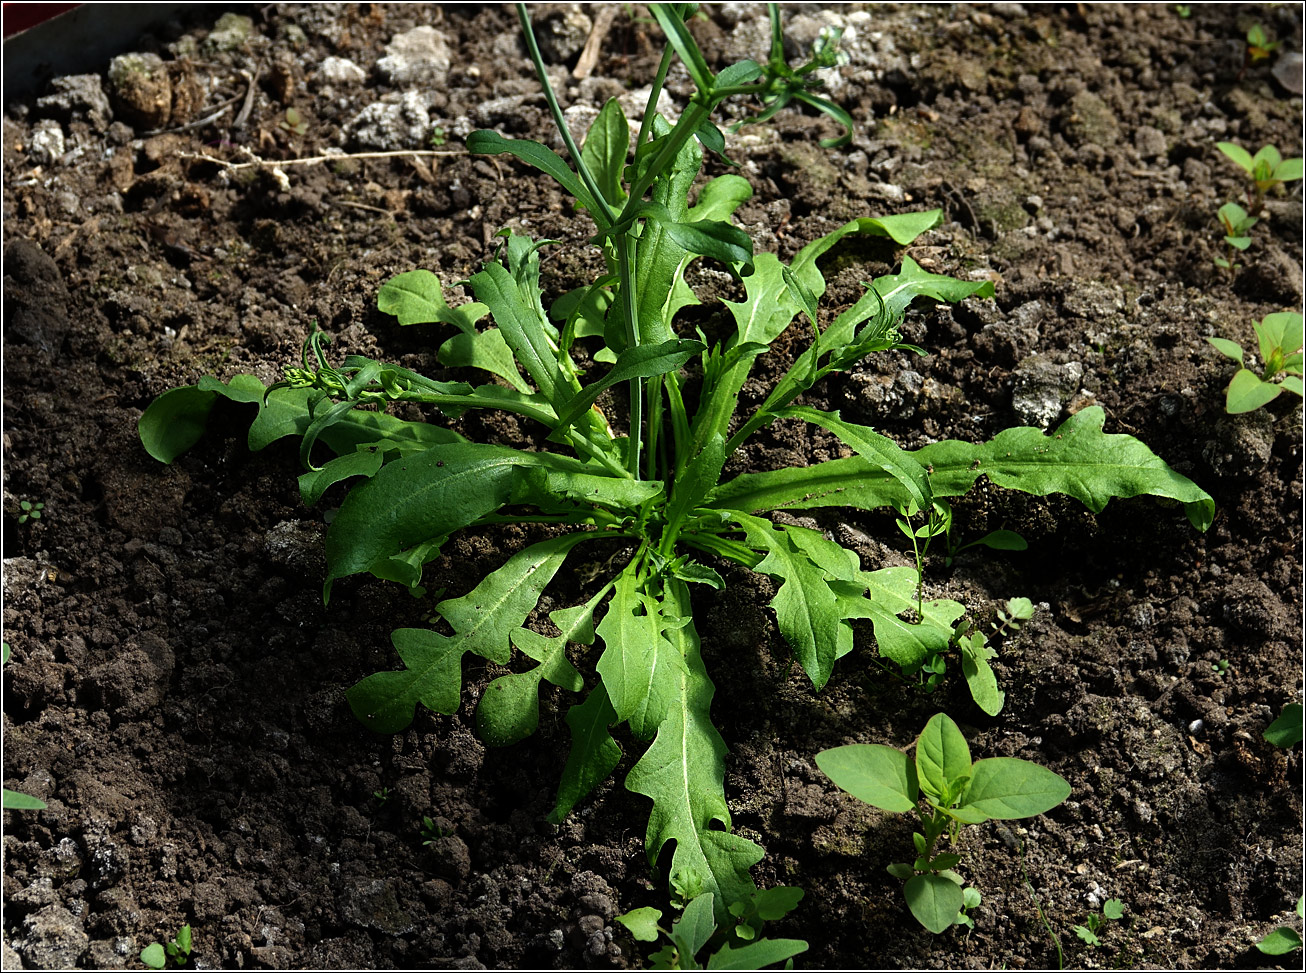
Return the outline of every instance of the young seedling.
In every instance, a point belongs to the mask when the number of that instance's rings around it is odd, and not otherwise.
[[[420,832],[423,839],[422,846],[432,846],[442,839],[449,836],[453,833],[453,829],[438,825],[434,819],[428,816],[423,816],[420,825]]]
[[[34,502],[27,500],[22,500],[19,504],[20,511],[17,522],[21,525],[31,521],[39,520],[42,516],[42,512],[45,506],[43,502]]]
[[[1252,411],[1271,402],[1285,390],[1303,397],[1303,349],[1304,339],[1303,316],[1296,312],[1282,312],[1267,315],[1253,326],[1264,366],[1259,374],[1247,365],[1244,351],[1239,344],[1229,339],[1208,337],[1208,341],[1221,353],[1239,363],[1240,367],[1229,384],[1226,394],[1226,413],[1238,414]]]
[[[380,804],[384,805],[389,800],[392,795],[391,789],[387,787],[382,787],[372,793],[372,797]]]
[[[0,796],[0,809],[7,810],[43,810],[48,806],[40,799],[30,795],[5,788]],[[10,657],[11,651],[9,643],[0,643],[0,666],[7,665]]]
[[[1272,145],[1263,146],[1254,156],[1245,149],[1231,142],[1217,142],[1216,147],[1233,162],[1247,173],[1251,183],[1247,191],[1250,213],[1259,216],[1266,196],[1274,188],[1287,182],[1301,180],[1303,176],[1303,158],[1283,159],[1278,149]]]
[[[712,893],[704,893],[692,899],[669,930],[659,925],[662,913],[651,907],[642,907],[615,918],[639,941],[656,943],[661,936],[670,942],[650,957],[651,969],[690,970],[713,969],[756,970],[787,961],[806,950],[808,944],[801,940],[759,938],[764,922],[778,920],[795,908],[803,895],[802,889],[778,887],[767,890],[754,890],[747,900],[734,902],[729,909],[730,919],[724,928],[717,928]],[[703,962],[697,958],[705,949],[710,951]]]
[[[1086,920],[1086,925],[1077,925],[1072,928],[1077,936],[1090,947],[1100,946],[1100,939],[1097,934],[1104,926],[1107,920],[1120,920],[1124,913],[1124,906],[1121,900],[1113,898],[1106,901],[1103,905],[1101,913],[1090,913]]]
[[[905,880],[904,893],[912,913],[926,929],[938,934],[957,923],[966,901],[962,877],[954,870],[962,856],[951,852],[935,853],[935,845],[946,832],[954,843],[961,825],[1033,817],[1055,807],[1067,798],[1072,790],[1064,778],[1036,764],[1017,758],[988,758],[972,763],[966,740],[955,723],[943,713],[930,719],[917,741],[914,760],[901,751],[879,744],[856,744],[831,749],[816,755],[817,766],[840,788],[863,802],[894,813],[917,813],[923,829],[912,836],[917,856],[913,862],[888,865],[888,873]]]
[[[1279,716],[1263,732],[1263,738],[1277,747],[1288,749],[1303,741],[1303,706],[1299,703],[1290,703],[1285,706]]]
[[[1260,23],[1256,23],[1249,28],[1246,34],[1245,58],[1243,71],[1261,61],[1269,59],[1272,55],[1281,45],[1281,41],[1271,41]]]
[[[1216,213],[1225,234],[1224,241],[1229,248],[1228,257],[1215,256],[1214,261],[1217,267],[1227,270],[1232,277],[1241,266],[1235,262],[1236,253],[1247,250],[1251,243],[1250,230],[1259,220],[1249,216],[1243,208],[1237,204],[1231,202],[1223,205]]]
[[[171,962],[177,966],[183,966],[188,962],[192,949],[192,932],[190,924],[184,924],[178,931],[175,937],[168,944],[152,943],[143,949],[140,954],[141,963],[152,969],[162,970]]]
[[[776,580],[775,625],[815,687],[822,688],[854,644],[853,620],[869,619],[880,654],[900,666],[914,665],[950,641],[963,605],[923,599],[914,568],[864,570],[857,555],[809,528],[772,522],[765,514],[825,507],[933,509],[934,499],[964,495],[979,478],[1037,495],[1066,492],[1097,512],[1114,496],[1158,495],[1183,502],[1190,524],[1207,529],[1214,501],[1131,436],[1106,434],[1101,408],[1083,409],[1050,435],[1032,427],[1005,430],[988,443],[937,442],[911,454],[880,433],[799,401],[816,383],[882,351],[924,352],[902,340],[898,328],[913,301],[993,297],[993,284],[930,274],[904,254],[898,272],[868,281],[862,298],[836,314],[819,307],[826,285],[818,260],[854,234],[904,248],[941,221],[940,210],[853,220],[802,248],[787,265],[773,254],[758,254],[731,216],[753,191],[742,176],[728,173],[698,185],[704,150],[719,152],[725,141],[710,119],[722,100],[736,95],[811,101],[812,75],[745,60],[713,74],[684,21],[686,7],[651,4],[668,44],[632,145],[632,127],[614,98],[602,107],[579,148],[570,134],[536,45],[528,11],[519,6],[524,38],[568,158],[537,142],[481,131],[467,138],[470,152],[512,157],[553,177],[594,223],[606,270],[588,285],[548,300],[541,259],[549,243],[504,230],[500,251],[467,281],[475,300],[452,308],[436,275],[421,269],[401,274],[381,287],[377,307],[404,325],[441,324],[440,365],[479,382],[433,380],[407,368],[355,355],[330,363],[321,331],[309,334],[298,365],[270,389],[249,374],[166,391],[141,416],[139,431],[150,454],[167,463],[196,442],[217,396],[257,406],[248,441],[256,450],[288,434],[300,437],[302,497],[311,505],[337,483],[354,480],[327,532],[325,599],[342,580],[363,573],[416,588],[453,533],[504,524],[543,525],[538,537],[464,594],[438,601],[439,627],[397,629],[391,637],[405,668],[370,675],[346,694],[358,719],[377,732],[400,732],[419,708],[452,715],[462,703],[462,659],[470,654],[514,669],[490,682],[476,708],[477,731],[489,745],[508,746],[535,732],[544,681],[582,696],[566,715],[573,743],[550,818],[558,823],[616,767],[622,755],[611,729],[622,723],[647,749],[635,759],[625,785],[652,802],[645,842],[650,864],[671,844],[670,887],[681,902],[709,893],[718,926],[755,888],[748,870],[764,855],[759,845],[732,833],[724,788],[726,742],[710,720],[714,688],[701,651],[689,586],[724,587],[720,564],[731,562]],[[847,459],[726,478],[726,464],[752,437],[781,419],[819,425],[849,446]],[[533,425],[542,449],[473,443],[444,425],[398,419],[383,410],[391,403],[420,404],[455,418],[474,410],[504,410]],[[742,300],[724,303],[725,338],[691,334],[678,312],[698,302],[685,271],[700,258],[715,261],[739,279]],[[549,612],[550,635],[526,626],[552,579],[579,545],[599,545],[604,572],[582,583],[585,603]],[[758,406],[740,407],[754,364],[791,326],[812,337]],[[655,111],[668,66],[679,56],[696,91],[673,125]],[[577,670],[567,652],[569,645],[597,646],[579,657],[598,660],[590,672]],[[319,441],[336,455],[323,463]],[[578,362],[603,363],[590,374]]]
[[[1283,955],[1302,948],[1303,942],[1300,934],[1290,926],[1280,926],[1254,944],[1257,949],[1264,954],[1276,956]],[[1294,910],[1300,918],[1306,917],[1304,910],[1304,899],[1299,897]]]

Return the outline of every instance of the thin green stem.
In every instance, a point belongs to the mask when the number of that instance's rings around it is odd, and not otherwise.
[[[518,3],[516,7],[524,38],[549,108],[560,136],[570,155],[580,177],[595,200],[609,226],[615,221],[615,215],[600,189],[596,180],[586,164],[571,134],[550,82],[539,50],[526,4]]]
[[[650,93],[642,120],[636,143],[636,152],[648,140],[656,113],[656,109],[674,53],[671,47],[667,46],[663,52],[656,75],[650,89]]]

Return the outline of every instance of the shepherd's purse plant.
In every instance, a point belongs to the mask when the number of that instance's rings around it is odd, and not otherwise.
[[[1131,436],[1106,434],[1102,409],[1086,408],[1054,431],[1010,428],[988,443],[937,442],[911,454],[878,432],[801,402],[809,388],[879,351],[924,351],[902,341],[897,328],[912,301],[992,297],[994,285],[930,274],[904,254],[898,272],[872,280],[852,307],[824,308],[820,259],[853,234],[905,247],[941,221],[940,211],[856,219],[809,243],[789,262],[753,251],[750,239],[730,218],[753,190],[739,174],[698,182],[704,149],[720,154],[725,143],[711,116],[726,97],[792,98],[820,108],[812,74],[742,61],[713,74],[685,25],[686,7],[654,3],[650,9],[669,40],[631,147],[631,127],[615,100],[603,106],[580,148],[572,140],[535,45],[528,12],[519,7],[524,36],[568,157],[535,142],[480,130],[466,140],[471,152],[510,155],[556,179],[593,221],[607,271],[587,286],[550,300],[540,258],[551,244],[505,229],[499,253],[467,282],[476,300],[453,308],[435,274],[420,269],[401,274],[381,288],[377,306],[404,325],[442,324],[441,365],[490,381],[435,380],[399,366],[353,355],[331,365],[321,331],[307,339],[302,362],[270,389],[248,374],[166,391],[141,416],[140,435],[152,455],[168,463],[196,441],[218,396],[257,406],[248,441],[255,450],[289,434],[300,437],[302,496],[311,505],[334,483],[353,481],[326,535],[326,598],[351,576],[366,573],[419,589],[423,571],[455,532],[506,524],[535,524],[535,540],[465,592],[436,604],[442,628],[399,628],[392,639],[405,668],[371,675],[347,693],[358,719],[379,733],[403,730],[420,707],[450,715],[461,705],[462,658],[469,653],[511,670],[492,681],[475,707],[479,733],[491,745],[511,745],[536,730],[543,680],[581,696],[565,716],[573,741],[550,818],[560,822],[619,763],[618,724],[645,748],[626,777],[626,787],[652,801],[645,842],[651,865],[672,845],[668,880],[679,904],[710,900],[713,922],[724,929],[734,906],[751,901],[761,846],[733,832],[724,787],[726,743],[710,718],[714,689],[700,644],[690,587],[721,588],[729,561],[776,580],[775,623],[815,688],[855,646],[853,621],[868,619],[881,655],[908,669],[947,647],[964,606],[920,598],[920,574],[908,566],[866,571],[857,555],[812,529],[772,521],[767,513],[834,507],[931,511],[936,499],[964,495],[979,477],[1037,495],[1065,492],[1099,512],[1111,498],[1150,494],[1180,502],[1199,530],[1211,523],[1213,500]],[[776,421],[809,423],[838,436],[851,455],[810,466],[722,477],[729,458]],[[419,403],[452,418],[476,409],[512,412],[542,431],[547,448],[532,450],[472,442],[441,424],[398,419],[384,410],[391,403]],[[742,299],[722,302],[726,338],[687,332],[680,311],[699,302],[686,271],[700,257],[717,262],[741,281]],[[526,626],[546,587],[582,544],[610,567],[579,605],[552,610],[550,632]],[[741,394],[758,360],[793,326],[811,337],[757,408],[741,409]],[[696,91],[674,124],[654,111],[669,68],[678,55]],[[582,347],[607,368],[587,373],[574,353]],[[336,455],[319,465],[319,441]],[[591,672],[576,668],[579,659],[597,659]]]

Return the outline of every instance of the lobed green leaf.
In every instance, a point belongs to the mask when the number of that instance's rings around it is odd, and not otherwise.
[[[609,776],[621,758],[620,749],[609,733],[609,727],[618,720],[601,682],[590,691],[583,703],[572,706],[565,717],[572,736],[572,745],[559,785],[555,806],[548,816],[548,820],[555,825],[560,823],[578,802]]]
[[[670,869],[672,887],[689,896],[711,891],[715,898],[718,922],[727,920],[727,903],[743,900],[755,889],[748,869],[762,859],[762,849],[746,839],[714,828],[715,823],[730,827],[730,818],[724,795],[724,742],[711,723],[709,712],[714,689],[702,661],[698,638],[691,621],[668,633],[684,664],[676,670],[676,692],[651,745],[627,777],[627,789],[653,799],[646,840],[650,863],[654,863],[667,842],[676,843]],[[687,587],[676,579],[665,582],[662,614],[689,620],[692,614]]]
[[[451,324],[464,333],[475,333],[477,321],[488,313],[488,307],[479,303],[470,303],[451,309],[445,299],[442,285],[437,275],[427,270],[418,269],[399,274],[383,284],[378,293],[377,308],[382,312],[396,317],[400,325],[439,323]]]

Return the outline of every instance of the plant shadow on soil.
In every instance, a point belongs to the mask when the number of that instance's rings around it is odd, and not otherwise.
[[[244,20],[171,25],[139,43],[172,65],[171,128],[246,90],[240,71],[263,64],[248,120],[147,137],[117,103],[112,125],[92,98],[14,101],[5,112],[4,629],[15,655],[4,676],[5,785],[42,797],[47,811],[5,814],[4,967],[121,967],[189,921],[198,961],[213,967],[634,966],[644,953],[612,918],[639,905],[665,906],[664,877],[647,869],[642,840],[648,805],[619,784],[637,755],[630,740],[617,774],[557,828],[545,823],[568,743],[565,692],[546,690],[536,737],[488,752],[473,735],[475,698],[500,669],[468,664],[463,708],[450,719],[425,713],[396,737],[371,736],[351,718],[342,691],[367,674],[396,666],[390,629],[426,623],[433,605],[380,582],[350,580],[322,607],[324,512],[341,502],[338,487],[313,511],[299,505],[293,447],[245,450],[240,407],[220,405],[201,444],[169,469],[152,462],[136,442],[135,419],[157,393],[210,372],[277,378],[315,317],[335,338],[332,355],[368,354],[432,373],[441,331],[396,328],[374,310],[377,287],[394,273],[423,266],[454,282],[475,272],[504,224],[563,241],[545,257],[548,292],[560,294],[594,268],[587,227],[546,180],[512,163],[456,155],[463,128],[485,126],[549,141],[547,118],[508,8],[412,5],[243,7]],[[956,507],[966,533],[1015,528],[1031,549],[930,565],[929,596],[960,599],[981,619],[1018,594],[1042,606],[1029,627],[1002,645],[997,669],[1008,703],[997,719],[977,712],[957,679],[924,696],[884,669],[869,646],[842,661],[820,694],[790,661],[769,612],[770,582],[722,565],[729,589],[694,594],[706,662],[717,686],[713,715],[730,747],[726,786],[736,828],[767,848],[757,881],[803,886],[807,899],[775,932],[813,941],[801,965],[828,967],[1043,967],[1057,962],[1024,877],[1076,966],[1169,968],[1272,966],[1250,944],[1286,918],[1301,889],[1301,750],[1276,751],[1260,732],[1301,690],[1301,408],[1285,400],[1241,419],[1221,411],[1231,369],[1204,337],[1247,338],[1252,320],[1301,303],[1301,186],[1276,196],[1236,279],[1215,272],[1214,209],[1241,192],[1236,173],[1213,148],[1219,138],[1300,154],[1301,102],[1259,65],[1242,74],[1237,42],[1255,20],[1300,51],[1301,8],[1195,4],[1185,20],[1170,5],[786,7],[793,38],[841,20],[850,57],[831,93],[859,122],[850,148],[816,150],[828,122],[790,111],[730,142],[756,194],[738,213],[758,249],[792,253],[847,218],[943,206],[947,221],[911,252],[930,271],[995,279],[998,300],[912,311],[904,328],[931,356],[881,356],[809,396],[914,448],[934,438],[982,439],[1020,420],[1020,394],[1039,374],[1078,374],[1055,391],[1054,410],[1103,404],[1111,431],[1130,432],[1217,497],[1218,516],[1206,536],[1152,501],[1117,501],[1095,518],[1062,497],[1035,500],[983,485]],[[1037,820],[969,829],[962,868],[985,895],[972,932],[932,937],[912,923],[884,866],[911,846],[907,825],[845,798],[814,768],[815,753],[846,742],[909,744],[939,708],[963,723],[975,755],[1035,759],[1071,780],[1072,799]],[[354,119],[370,104],[399,102],[407,91],[449,136],[446,156],[283,167],[289,188],[268,173],[187,159],[184,153],[281,159],[379,147]],[[592,77],[564,84],[564,103],[595,106],[653,75],[658,39],[619,11]],[[453,539],[424,582],[456,595],[538,534],[508,528]],[[762,10],[722,4],[693,25],[715,66],[765,51]],[[374,64],[392,38],[430,24],[453,52],[442,82],[392,80]],[[857,550],[867,568],[908,562],[886,516],[822,512],[804,519]],[[727,473],[834,458],[839,445],[825,433],[782,422]],[[845,247],[827,261],[829,308],[848,303],[893,254]],[[478,440],[529,445],[539,433],[509,417],[479,416],[457,427]],[[1091,951],[1070,930],[1111,896],[1128,908]],[[583,565],[547,592],[534,621],[589,594]],[[367,84],[328,74],[327,57],[349,58],[372,77]],[[44,518],[17,524],[20,500],[44,501]],[[773,375],[804,343],[776,347]],[[570,11],[549,11],[564,42]],[[444,835],[424,845],[424,814]],[[307,130],[281,125],[292,106]],[[700,290],[729,286],[704,272]]]

